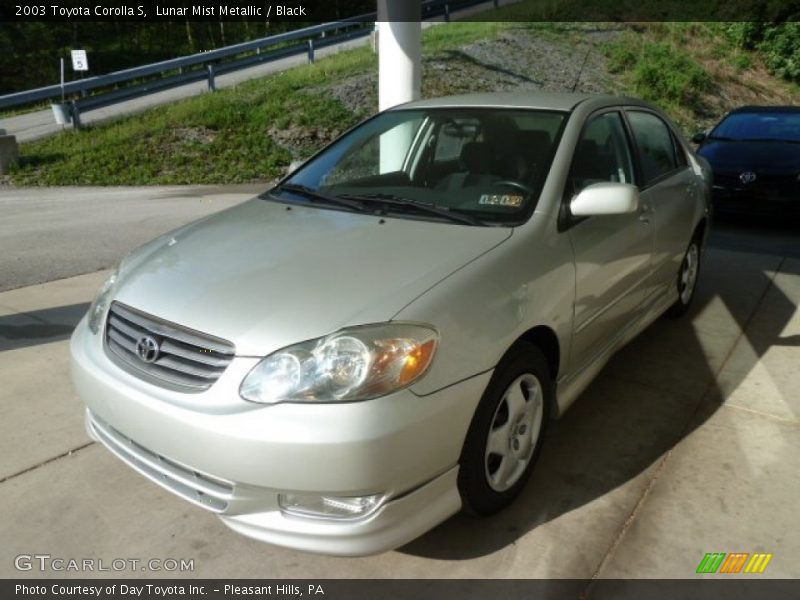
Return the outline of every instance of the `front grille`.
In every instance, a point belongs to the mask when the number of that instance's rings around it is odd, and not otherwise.
[[[105,337],[106,345],[111,354],[118,359],[126,370],[160,385],[188,392],[198,392],[208,389],[223,373],[234,357],[235,348],[230,342],[164,321],[117,302],[113,302],[108,313]],[[141,357],[137,349],[141,341],[149,338],[157,344],[156,349],[151,355],[152,362],[148,362]]]
[[[713,176],[714,191],[719,194],[757,201],[796,201],[800,189],[800,185],[793,176],[777,175],[758,173],[756,181],[744,185],[739,178],[739,174],[718,173]]]
[[[202,507],[215,512],[224,512],[233,496],[234,487],[232,483],[197,472],[157,454],[145,448],[128,438],[95,415],[90,413],[90,424],[93,432],[112,453],[144,475],[168,490]]]

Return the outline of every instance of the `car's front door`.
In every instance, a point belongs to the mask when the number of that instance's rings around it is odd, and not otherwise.
[[[654,237],[654,228],[650,206],[641,201],[638,212],[629,214],[592,216],[578,221],[567,215],[567,233],[573,246],[576,270],[576,294],[574,308],[573,340],[570,361],[572,369],[579,371],[607,348],[628,328],[638,315],[650,274]],[[576,148],[567,182],[565,204],[586,186],[603,181],[634,183],[634,157],[621,112],[614,110],[593,116],[587,121]]]

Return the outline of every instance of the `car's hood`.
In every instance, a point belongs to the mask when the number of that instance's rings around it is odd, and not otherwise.
[[[124,261],[114,299],[161,318],[232,341],[240,356],[261,356],[287,345],[325,335],[346,326],[387,321],[414,299],[466,263],[508,239],[511,229],[378,217],[325,209],[285,205],[255,198],[154,241]]]
[[[707,159],[715,172],[737,174],[743,171],[753,171],[758,173],[781,174],[790,175],[800,173],[800,144],[776,142],[716,141],[712,140],[700,148],[698,153]]]

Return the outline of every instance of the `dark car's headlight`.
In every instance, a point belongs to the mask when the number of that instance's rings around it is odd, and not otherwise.
[[[116,270],[105,282],[100,288],[93,301],[88,312],[88,325],[93,334],[97,334],[102,327],[103,318],[109,306],[113,290],[118,277],[118,270]]]
[[[276,352],[262,360],[244,379],[240,388],[240,395],[247,400],[260,403],[299,402],[339,402],[365,400],[384,395],[412,384],[427,371],[437,348],[438,336],[433,328],[416,324],[391,323],[345,329],[326,337],[301,343]]]

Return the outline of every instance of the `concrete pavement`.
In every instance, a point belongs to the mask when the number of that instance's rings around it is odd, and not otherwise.
[[[0,577],[54,577],[64,573],[17,572],[12,563],[16,554],[42,552],[64,558],[194,558],[194,577],[321,578],[436,578],[625,577],[690,578],[706,552],[769,552],[775,554],[763,577],[796,577],[800,540],[796,498],[800,488],[800,370],[800,260],[780,254],[744,252],[711,244],[694,308],[685,320],[659,320],[618,355],[562,419],[552,424],[539,465],[519,502],[497,516],[479,521],[460,514],[398,551],[361,559],[320,557],[267,546],[232,533],[213,516],[160,489],[122,464],[83,434],[81,406],[67,380],[67,337],[106,273],[95,273],[0,293],[0,473]],[[122,571],[119,576],[182,576],[178,573]]]

